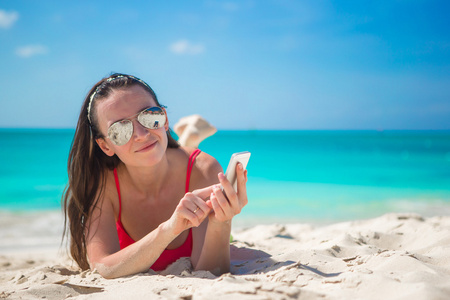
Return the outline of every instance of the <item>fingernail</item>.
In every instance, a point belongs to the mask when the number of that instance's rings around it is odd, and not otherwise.
[[[238,166],[239,170],[242,170],[243,168],[242,164],[240,163],[238,163]]]
[[[221,172],[218,174],[219,178],[220,179],[224,179],[225,177],[223,173]]]

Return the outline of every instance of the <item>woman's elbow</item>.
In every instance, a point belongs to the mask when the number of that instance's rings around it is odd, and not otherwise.
[[[110,265],[105,262],[101,261],[97,261],[99,262],[94,262],[90,263],[90,268],[95,271],[103,277],[103,278],[108,279],[114,279],[125,275],[121,274],[120,274],[119,270],[116,265]]]
[[[214,273],[217,277],[218,276],[222,275],[226,273],[230,273],[230,264],[228,264],[226,265],[219,268],[218,268],[217,272],[217,276],[214,272],[213,275]]]
[[[91,264],[91,270],[93,270],[97,272],[104,278],[107,279],[113,279],[118,277],[120,277],[115,274],[117,272],[114,272],[114,268],[106,265],[102,263],[94,263],[96,264]]]
[[[226,265],[210,267],[201,267],[197,265],[194,269],[194,271],[196,271],[205,270],[210,272],[216,276],[220,276],[226,273],[229,273],[230,271],[230,266],[231,265],[227,264]]]

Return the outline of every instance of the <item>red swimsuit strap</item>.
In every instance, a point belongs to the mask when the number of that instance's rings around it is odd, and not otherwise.
[[[193,152],[192,152],[189,158],[187,170],[186,182],[185,193],[187,193],[189,192],[189,188],[191,173],[196,158],[201,152],[201,150],[197,149]]]
[[[119,209],[118,220],[121,220],[121,196],[120,189],[119,180],[116,168],[115,167],[113,171],[114,173],[115,181],[118,194],[119,202]]]

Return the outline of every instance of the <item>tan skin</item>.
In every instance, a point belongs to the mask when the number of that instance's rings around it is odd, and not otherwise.
[[[247,175],[240,165],[237,166],[238,193],[234,191],[231,185],[223,175],[221,166],[214,158],[203,152],[197,157],[191,175],[190,188],[193,192],[184,194],[188,158],[194,149],[190,148],[167,148],[167,140],[168,120],[164,128],[153,130],[148,129],[139,124],[136,119],[131,117],[148,107],[157,105],[150,94],[138,85],[117,90],[106,98],[98,100],[96,109],[100,130],[106,137],[107,128],[114,122],[124,119],[132,119],[134,129],[132,137],[129,142],[121,146],[114,145],[108,138],[96,139],[99,146],[108,156],[117,155],[122,162],[117,168],[120,184],[122,204],[121,220],[129,235],[137,242],[121,250],[117,236],[116,223],[119,211],[119,201],[112,170],[107,173],[105,190],[96,207],[92,208],[92,215],[87,226],[87,252],[91,268],[96,268],[100,274],[106,278],[114,278],[147,271],[165,249],[173,249],[182,245],[186,240],[189,228],[193,229],[193,249],[191,259],[194,270],[208,270],[217,275],[229,272],[230,262],[229,238],[231,229],[231,221],[247,203],[246,187]],[[219,183],[224,187],[228,200],[219,187]]]

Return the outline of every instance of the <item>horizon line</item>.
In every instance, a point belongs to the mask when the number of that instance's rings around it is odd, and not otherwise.
[[[404,129],[396,128],[385,128],[381,129],[377,128],[274,128],[269,129],[265,128],[217,128],[217,131],[271,131],[275,132],[276,131],[373,131],[377,132],[390,131],[450,131],[450,128],[446,129],[435,129],[413,128],[402,128]],[[4,127],[0,126],[0,130],[22,130],[26,131],[53,130],[75,130],[75,127],[27,127],[23,126],[19,127]],[[169,129],[173,132],[175,131],[172,128]]]

